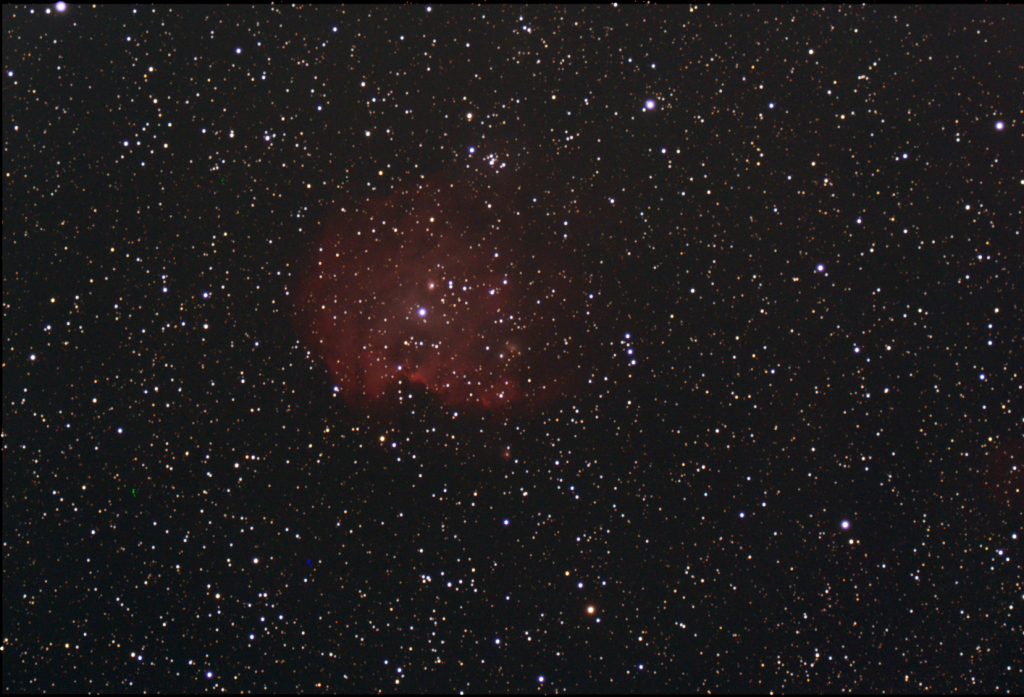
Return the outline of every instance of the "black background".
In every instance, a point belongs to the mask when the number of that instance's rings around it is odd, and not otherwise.
[[[289,8],[103,7],[3,7],[3,679],[5,691],[906,691],[1021,691],[1021,362],[1021,11],[1017,8]],[[456,414],[424,395],[385,419],[337,400],[325,365],[299,340],[290,310],[293,290],[339,200],[365,201],[426,177],[480,167],[491,154],[528,176],[534,166],[560,178],[547,227],[533,232],[599,281],[610,315],[591,337],[591,389],[527,417]]]

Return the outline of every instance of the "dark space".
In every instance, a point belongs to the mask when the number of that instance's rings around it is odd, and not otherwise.
[[[1024,465],[1022,52],[1020,7],[227,7],[3,6],[3,684],[5,692],[1022,692],[1024,601],[1020,568]]]

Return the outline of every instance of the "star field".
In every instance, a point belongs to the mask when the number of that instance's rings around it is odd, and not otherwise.
[[[63,4],[3,7],[3,678],[5,691],[456,692],[1021,692],[1024,594],[1020,572],[1024,435],[1020,268],[1024,265],[1020,13],[1013,7],[910,8],[524,7],[101,7]]]

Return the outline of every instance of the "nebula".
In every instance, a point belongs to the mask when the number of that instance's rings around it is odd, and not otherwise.
[[[458,176],[440,175],[393,189],[390,193],[342,204],[327,223],[316,251],[305,264],[294,307],[295,323],[308,348],[323,360],[333,378],[335,390],[354,408],[373,411],[393,409],[402,390],[418,385],[443,405],[457,410],[528,414],[580,393],[591,381],[603,295],[592,274],[584,273],[566,243],[573,192],[551,188],[540,181],[483,167],[469,168]],[[574,234],[583,235],[586,216],[576,215]]]
[[[1021,502],[1024,498],[1024,439],[1017,437],[1003,438],[1001,445],[987,455],[984,480],[990,496],[995,503],[1013,508],[1019,508]]]

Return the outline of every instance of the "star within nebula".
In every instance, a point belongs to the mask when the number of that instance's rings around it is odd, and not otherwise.
[[[558,247],[562,234],[526,187],[487,171],[456,179],[440,176],[349,206],[329,223],[317,251],[307,265],[295,308],[296,325],[307,344],[327,365],[339,394],[353,407],[374,411],[391,410],[404,387],[418,385],[450,407],[468,411],[529,412],[579,392],[589,371],[596,295]]]

